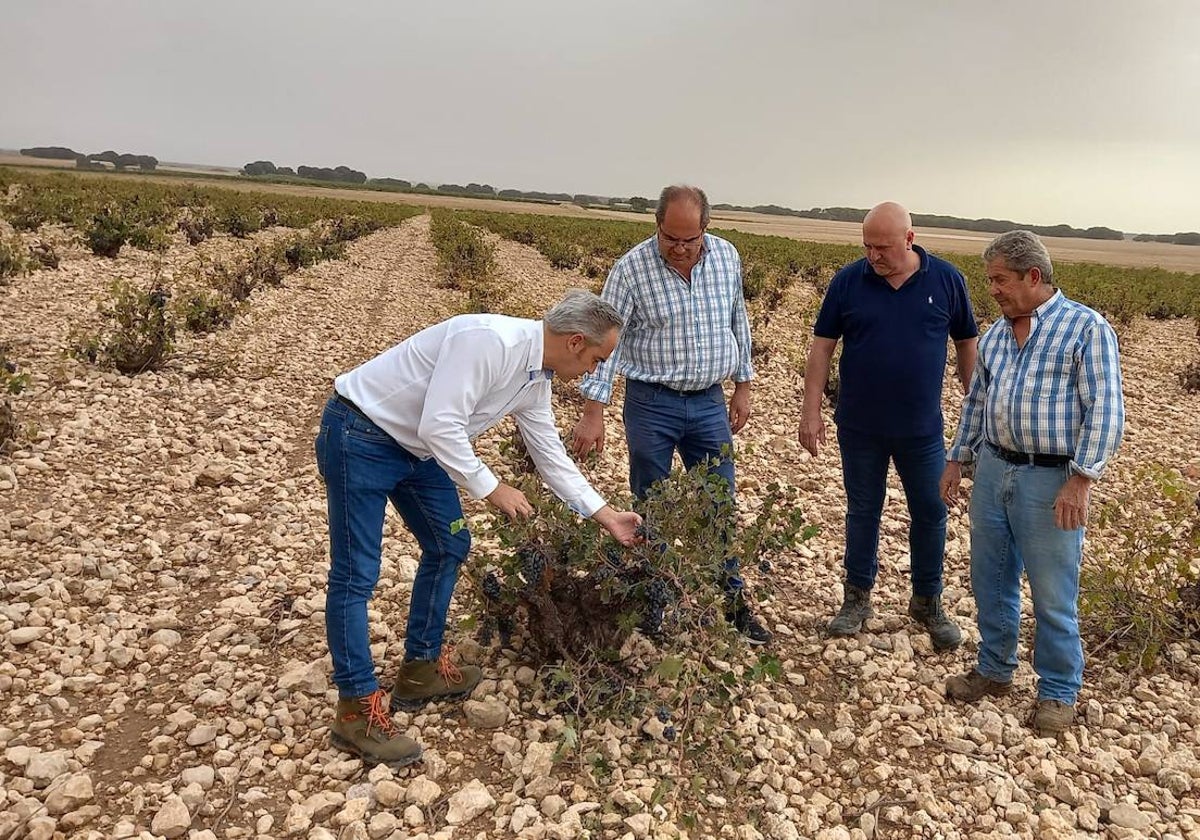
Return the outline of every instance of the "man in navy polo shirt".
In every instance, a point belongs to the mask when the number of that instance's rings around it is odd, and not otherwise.
[[[894,464],[905,491],[911,521],[909,538],[912,591],[908,614],[928,629],[935,649],[950,650],[961,642],[961,631],[944,613],[941,602],[943,560],[947,513],[938,487],[945,460],[941,399],[949,336],[954,341],[958,377],[966,389],[974,367],[978,331],[963,276],[954,266],[915,245],[910,215],[901,205],[889,201],[873,208],[862,222],[865,257],[841,269],[832,279],[814,326],[814,338],[807,363],[799,442],[815,457],[826,440],[820,402],[828,379],[833,352],[839,339],[844,340],[839,369],[840,390],[835,415],[847,498],[844,603],[828,628],[831,636],[853,636],[872,615],[871,594],[878,570],[878,539],[889,462]]]

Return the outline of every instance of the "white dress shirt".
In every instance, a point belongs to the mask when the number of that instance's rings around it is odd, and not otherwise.
[[[408,451],[422,460],[432,457],[472,498],[483,499],[501,483],[475,453],[470,441],[512,413],[531,456],[546,485],[574,511],[589,518],[606,503],[589,484],[566,452],[554,421],[551,403],[551,372],[543,369],[543,322],[491,314],[457,316],[427,328],[336,379],[334,387]]]

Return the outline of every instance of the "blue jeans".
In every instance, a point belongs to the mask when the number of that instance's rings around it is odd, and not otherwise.
[[[385,510],[389,498],[420,545],[422,551],[411,594],[405,645],[406,659],[436,659],[440,654],[447,612],[461,565],[469,552],[470,538],[465,528],[451,535],[451,524],[463,516],[457,488],[443,469],[433,459],[421,460],[404,449],[387,433],[343,403],[331,398],[325,407],[315,445],[318,468],[326,486],[331,560],[326,602],[326,631],[334,666],[333,679],[342,698],[359,697],[373,692],[378,686],[369,646],[367,607],[379,577]]]
[[[675,450],[679,451],[685,470],[714,458],[721,459],[714,471],[725,479],[732,495],[735,487],[734,463],[728,453],[732,451],[732,434],[723,391],[719,383],[698,394],[686,396],[657,384],[627,378],[623,414],[629,453],[631,490],[637,499],[644,500],[651,485],[669,475]],[[737,576],[738,558],[726,558],[723,584],[730,593],[742,589],[742,579]]]
[[[847,496],[845,565],[847,583],[865,591],[873,588],[878,571],[878,541],[889,463],[894,463],[904,489],[910,517],[909,542],[912,592],[925,598],[941,594],[947,515],[946,507],[939,494],[939,481],[945,465],[945,446],[942,436],[896,437],[861,433],[838,426],[837,432],[842,462],[844,487]]]
[[[1082,683],[1084,659],[1078,624],[1079,581],[1084,528],[1068,531],[1055,527],[1053,504],[1068,476],[1068,468],[1015,465],[1001,460],[985,445],[979,455],[970,504],[971,538],[971,581],[976,600],[981,641],[977,671],[990,679],[1009,682],[1016,667],[1020,614],[1020,579],[1023,568],[1029,579],[1035,618],[1033,666],[1038,676],[1038,698],[1074,704]]]

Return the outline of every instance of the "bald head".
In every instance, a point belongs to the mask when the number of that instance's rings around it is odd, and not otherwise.
[[[884,202],[874,207],[864,218],[862,233],[864,250],[868,261],[875,273],[897,286],[909,277],[919,268],[920,258],[912,249],[914,237],[910,213],[901,205],[894,202]]]
[[[864,232],[869,229],[884,235],[893,235],[898,233],[901,237],[906,236],[912,227],[911,216],[907,209],[898,203],[889,201],[878,204],[868,212],[863,222]]]

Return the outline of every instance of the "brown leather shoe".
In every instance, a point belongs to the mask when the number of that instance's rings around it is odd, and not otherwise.
[[[1048,699],[1039,699],[1032,714],[1030,725],[1040,737],[1051,737],[1056,736],[1071,726],[1075,717],[1075,707],[1061,701]]]
[[[333,746],[359,756],[367,763],[381,763],[395,768],[409,764],[420,758],[422,749],[419,744],[401,733],[390,716],[387,693],[382,689],[360,698],[338,699],[336,718],[330,729],[330,741]]]
[[[986,695],[997,696],[1007,695],[1011,690],[1012,686],[1011,682],[1001,682],[986,677],[973,669],[967,673],[951,677],[947,682],[945,688],[946,695],[949,699],[967,703],[975,703]]]
[[[438,660],[410,660],[402,664],[394,685],[391,697],[391,711],[418,709],[431,701],[467,697],[481,680],[482,674],[478,667],[469,665],[456,666],[451,660],[452,651],[446,650]]]

